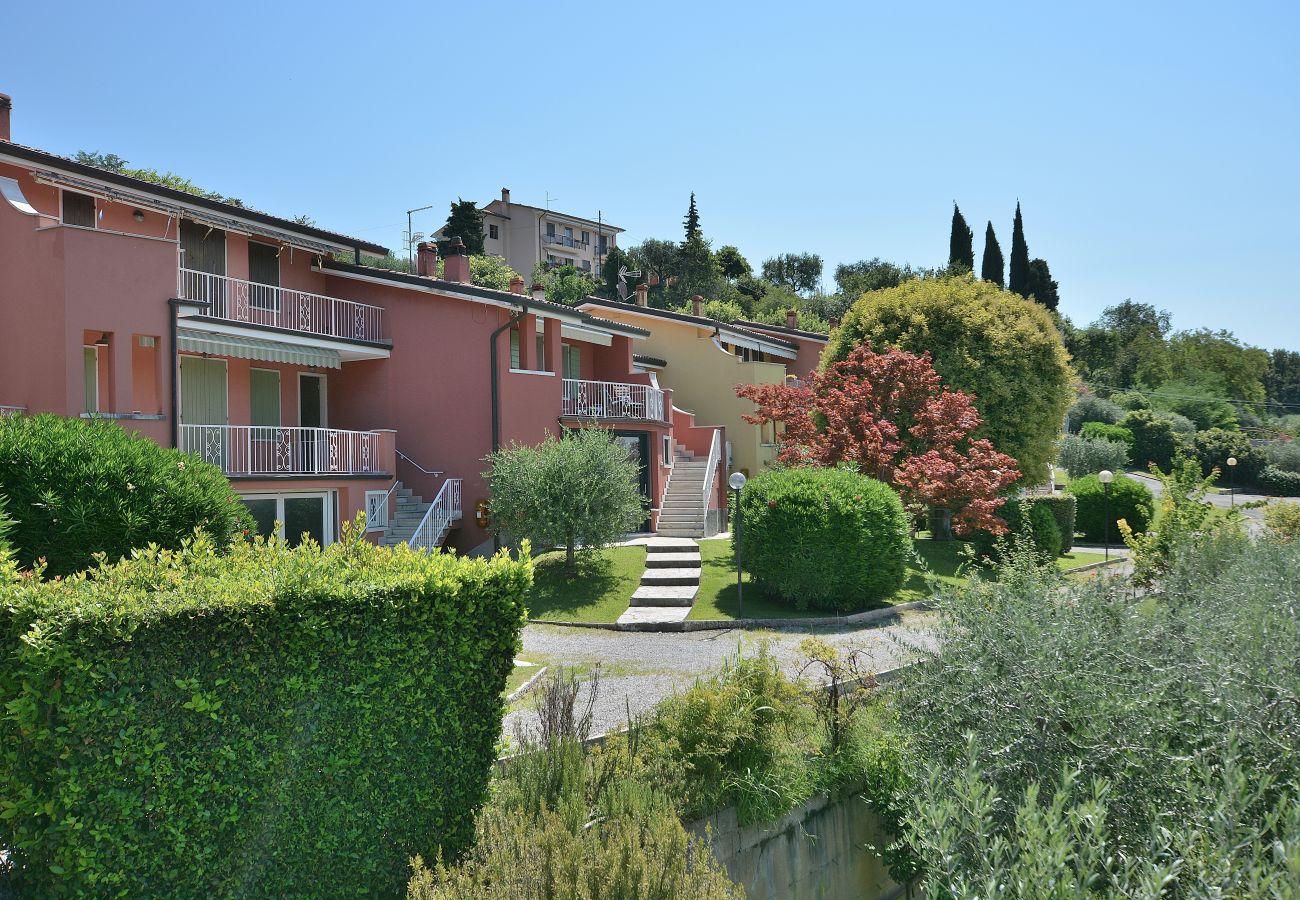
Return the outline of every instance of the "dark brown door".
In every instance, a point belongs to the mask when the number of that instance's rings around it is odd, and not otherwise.
[[[250,286],[250,307],[259,310],[277,311],[279,306],[279,293],[273,289],[279,287],[279,261],[277,248],[250,240],[248,244],[248,266]]]
[[[180,226],[180,242],[182,253],[182,267],[192,272],[182,274],[186,298],[212,304],[212,314],[223,318],[228,316],[226,300],[227,292],[224,280],[218,277],[226,275],[226,241],[224,231],[183,219]]]

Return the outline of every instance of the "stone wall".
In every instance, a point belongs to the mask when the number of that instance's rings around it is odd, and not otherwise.
[[[889,876],[881,860],[865,846],[879,846],[884,840],[878,820],[857,791],[844,791],[834,796],[822,794],[814,797],[771,824],[739,827],[733,807],[687,826],[698,835],[709,834],[715,854],[733,880],[742,885],[751,900],[875,900],[897,896],[902,891]]]

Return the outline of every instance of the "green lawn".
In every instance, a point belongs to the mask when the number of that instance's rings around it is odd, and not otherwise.
[[[1056,563],[1063,571],[1095,563],[1103,562],[1106,558],[1104,552],[1097,552],[1073,550],[1073,551],[1058,558]]]
[[[516,663],[503,692],[507,696],[519,688],[528,680],[538,673],[543,668],[543,664],[530,660],[516,659]],[[532,663],[530,665],[520,665],[524,662]]]
[[[737,617],[737,601],[735,560],[731,540],[704,540],[700,542],[702,570],[700,590],[688,619],[732,619]],[[960,542],[934,542],[927,539],[914,540],[915,549],[932,573],[945,583],[958,584],[965,580],[961,568],[963,561],[959,554]],[[744,576],[744,618],[780,618],[795,619],[830,616],[833,612],[822,610],[798,611],[783,603],[768,599],[758,587],[752,585],[747,571]],[[879,605],[883,607],[927,598],[930,594],[922,570],[913,566],[908,569],[908,580],[896,594]]]
[[[570,571],[564,565],[564,555],[561,551],[544,554],[536,558],[535,580],[527,602],[528,618],[601,623],[613,623],[628,607],[630,598],[639,585],[644,568],[646,552],[644,546],[622,546],[579,555],[576,570]]]

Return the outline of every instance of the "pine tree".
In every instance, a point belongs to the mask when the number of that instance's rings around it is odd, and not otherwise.
[[[950,243],[949,269],[972,272],[974,263],[972,238],[973,234],[955,202],[951,228]]]
[[[1049,310],[1056,310],[1059,304],[1058,283],[1051,278],[1050,269],[1046,261],[1040,258],[1035,258],[1029,263],[1028,294]]]
[[[473,202],[459,199],[451,205],[450,213],[443,230],[443,239],[439,247],[439,252],[445,254],[452,238],[459,236],[465,246],[467,255],[484,255],[484,230],[482,213]]]
[[[1022,216],[1019,203],[1017,202],[1013,228],[1013,240],[1009,264],[1008,279],[1008,290],[1026,297],[1031,293],[1029,282],[1030,275],[1029,270],[1030,261],[1027,243],[1024,236]]]
[[[989,220],[986,230],[985,244],[980,279],[994,283],[1001,287],[1005,287],[1004,270],[1004,259],[991,222]]]
[[[694,191],[690,196],[690,201],[688,211],[684,220],[685,239],[682,246],[685,247],[686,243],[701,236],[701,232]]]

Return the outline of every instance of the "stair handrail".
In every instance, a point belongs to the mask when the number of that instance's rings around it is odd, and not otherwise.
[[[401,484],[401,480],[395,478],[393,483],[387,491],[376,512],[377,516],[382,515],[382,520],[383,528],[387,530],[389,515],[389,501],[393,493]],[[366,525],[369,531],[374,523],[367,519]]]
[[[461,517],[461,479],[447,479],[429,505],[424,516],[407,543],[412,549],[430,552],[437,547],[439,542],[454,520]]]
[[[445,473],[441,470],[427,470],[401,451],[400,449],[394,448],[395,455],[404,460],[426,475],[437,477]]]
[[[707,518],[710,498],[714,485],[716,470],[721,458],[721,429],[714,428],[704,485],[703,494],[704,509],[707,523]]]

